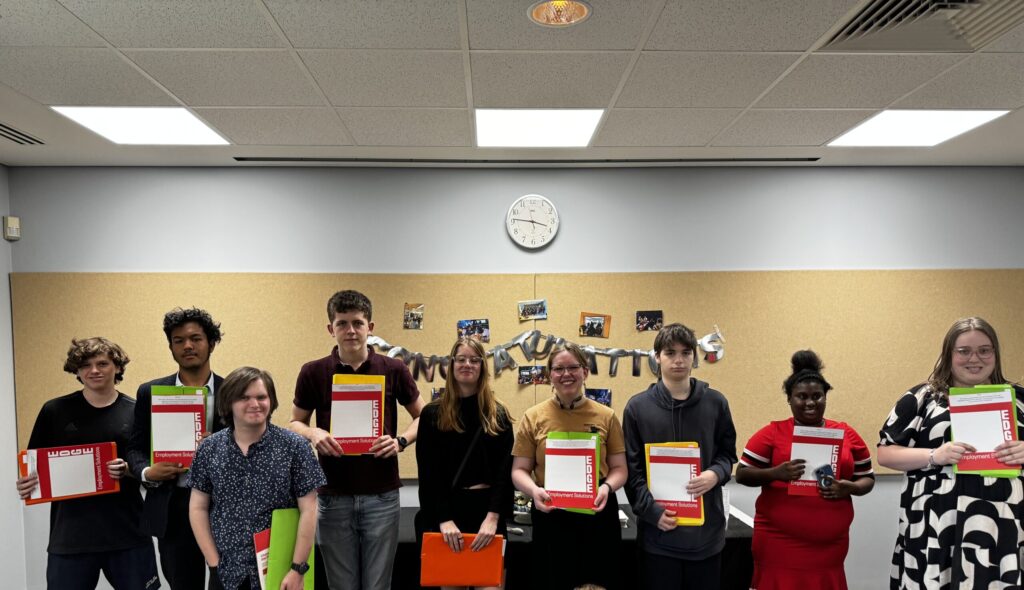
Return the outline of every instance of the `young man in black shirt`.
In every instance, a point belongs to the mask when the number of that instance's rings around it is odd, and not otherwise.
[[[65,590],[91,590],[95,588],[101,571],[116,590],[155,589],[160,587],[151,540],[140,528],[142,501],[138,482],[130,477],[127,462],[120,457],[106,464],[111,477],[121,480],[119,493],[62,500],[50,504],[50,530],[47,567],[47,587]],[[134,417],[135,401],[116,390],[115,384],[122,380],[128,358],[119,346],[102,337],[72,341],[63,369],[83,383],[83,389],[48,401],[40,411],[30,436],[29,449],[115,441],[120,456],[126,448]],[[29,498],[39,483],[37,473],[17,480],[17,487],[22,499]]]

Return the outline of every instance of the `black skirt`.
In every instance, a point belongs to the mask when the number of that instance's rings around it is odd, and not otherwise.
[[[618,516],[618,507],[613,493],[602,511],[593,515],[577,513],[557,509],[547,513],[532,509],[533,534],[532,547],[534,565],[534,587],[552,590],[569,590],[585,584],[593,584],[610,590],[620,588],[620,558],[621,527]]]

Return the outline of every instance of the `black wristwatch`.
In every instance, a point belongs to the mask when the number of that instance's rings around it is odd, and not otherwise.
[[[400,448],[400,452],[405,450],[408,447],[409,443],[407,439],[403,436],[399,436],[397,439]]]
[[[308,562],[296,563],[293,562],[290,569],[295,571],[301,575],[305,575],[309,571],[310,567]]]

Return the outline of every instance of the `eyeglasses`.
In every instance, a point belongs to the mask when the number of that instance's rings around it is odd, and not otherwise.
[[[565,366],[553,367],[551,369],[552,374],[559,375],[569,372],[575,372],[580,370],[583,368],[582,365],[577,364]]]
[[[994,354],[994,346],[981,346],[973,350],[971,347],[960,347],[953,349],[958,357],[965,360],[969,360],[974,354],[977,354],[978,358],[984,360],[992,358]]]
[[[474,356],[470,357],[464,356],[457,356],[454,360],[455,364],[461,364],[480,365],[483,360],[481,357]]]

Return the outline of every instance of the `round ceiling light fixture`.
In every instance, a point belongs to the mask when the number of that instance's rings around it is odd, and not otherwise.
[[[534,4],[529,8],[528,13],[530,20],[539,25],[548,27],[563,28],[577,24],[587,19],[592,11],[591,7],[585,2],[578,0],[544,0]]]

